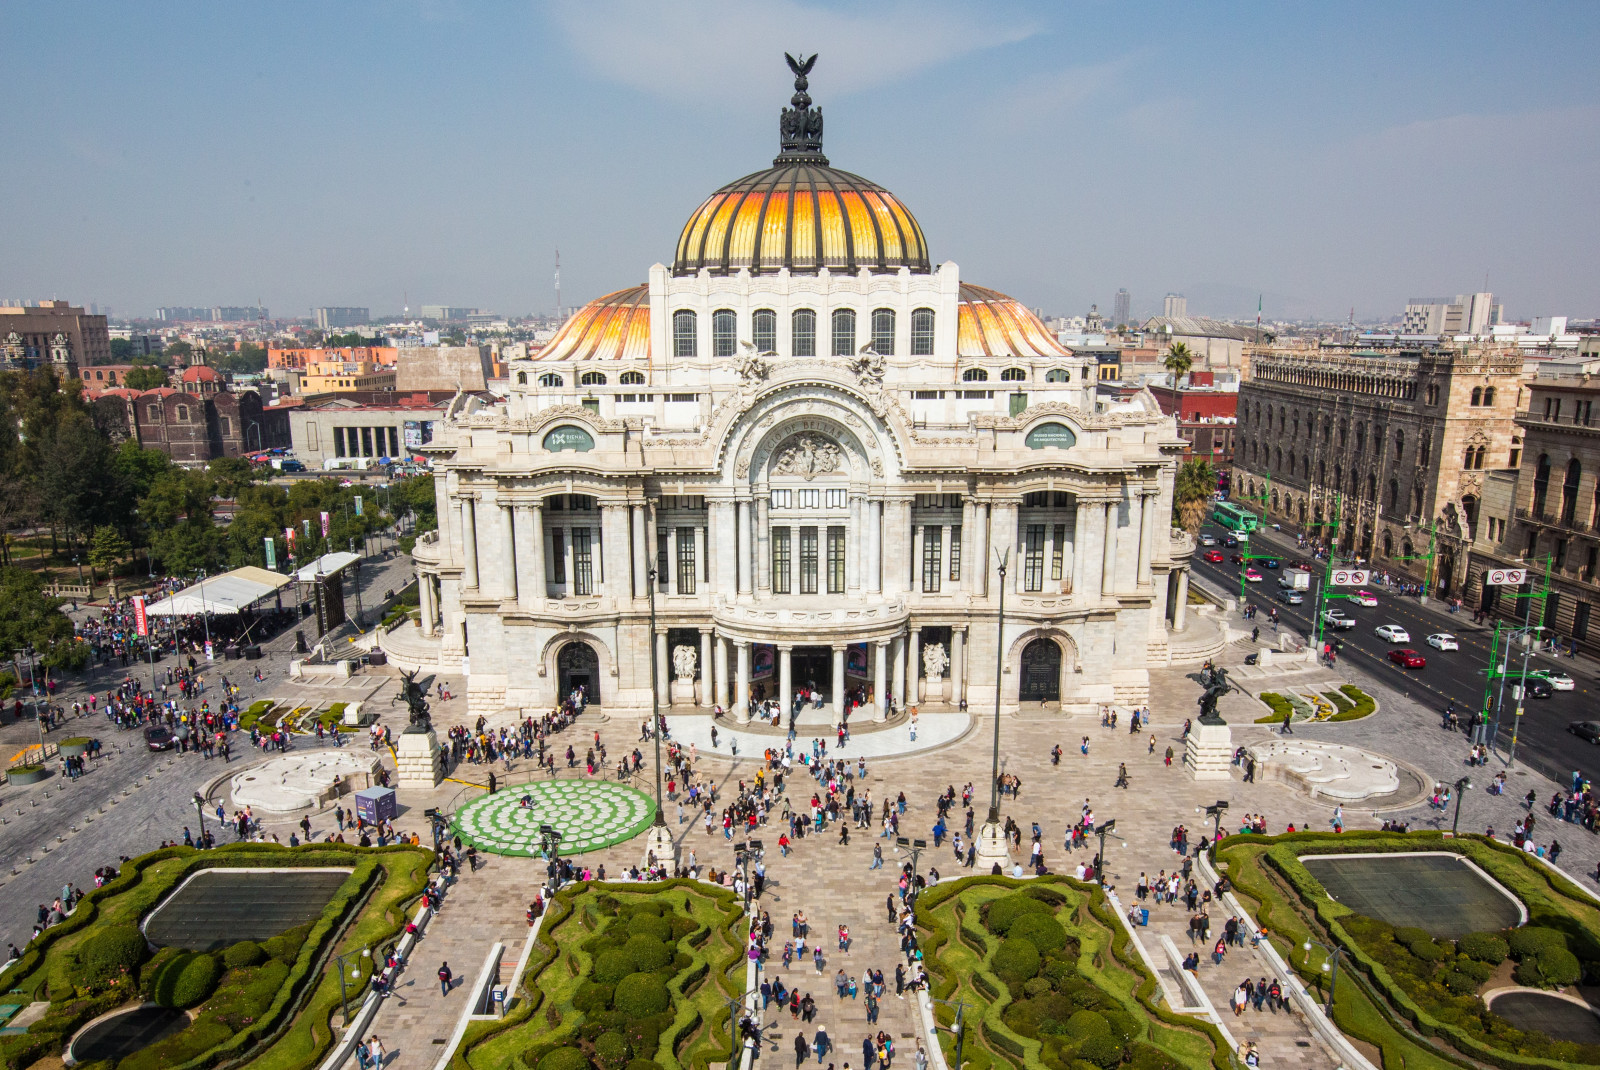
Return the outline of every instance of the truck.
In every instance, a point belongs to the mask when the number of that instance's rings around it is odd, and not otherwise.
[[[1296,568],[1289,568],[1281,571],[1278,582],[1280,588],[1307,591],[1310,587],[1311,575],[1308,570]]]

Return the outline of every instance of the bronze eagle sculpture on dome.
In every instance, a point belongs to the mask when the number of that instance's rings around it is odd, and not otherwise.
[[[826,165],[826,158],[821,156],[823,125],[823,116],[820,108],[813,108],[809,94],[807,76],[815,65],[817,54],[798,59],[793,54],[785,53],[786,62],[795,76],[795,92],[790,101],[791,107],[782,110],[780,116],[780,160],[802,158]]]

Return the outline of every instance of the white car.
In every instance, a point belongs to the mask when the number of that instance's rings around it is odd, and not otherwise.
[[[1436,633],[1428,636],[1426,642],[1436,649],[1443,651],[1459,651],[1459,645],[1456,637],[1448,633]]]
[[[1375,630],[1376,634],[1391,643],[1409,643],[1410,639],[1407,631],[1399,625],[1389,624],[1378,626]]]
[[[1541,674],[1550,684],[1553,690],[1560,691],[1575,691],[1575,681],[1571,676],[1563,672],[1555,671],[1549,671]]]
[[[1378,604],[1378,598],[1372,593],[1365,590],[1356,591],[1351,597],[1357,604],[1364,607],[1376,607]]]
[[[1322,612],[1321,618],[1326,625],[1341,629],[1353,629],[1357,623],[1353,618],[1346,616],[1336,609],[1327,609]]]
[[[1201,534],[1198,539],[1199,545],[1205,547],[1213,547],[1217,545],[1218,541],[1216,537],[1210,534]]]

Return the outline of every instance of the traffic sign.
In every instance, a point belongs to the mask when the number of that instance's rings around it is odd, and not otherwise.
[[[1330,584],[1336,586],[1363,586],[1370,582],[1370,570],[1335,569],[1330,574]]]
[[[1491,569],[1485,571],[1483,583],[1487,586],[1519,586],[1526,582],[1527,576],[1527,569]]]

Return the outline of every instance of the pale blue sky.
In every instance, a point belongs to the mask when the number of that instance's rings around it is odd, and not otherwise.
[[[921,220],[935,260],[956,259],[966,276],[1054,312],[1080,313],[1128,286],[1136,311],[1155,309],[1167,289],[1189,293],[1191,313],[1242,314],[1266,290],[1268,314],[1395,315],[1409,296],[1453,295],[1489,284],[1513,315],[1598,315],[1600,92],[1593,67],[1600,5],[1576,3],[991,3],[698,0],[527,2],[34,3],[6,2],[0,298],[62,297],[144,314],[163,304],[265,304],[282,316],[330,303],[398,313],[402,301],[477,305],[513,314],[551,309],[553,248],[560,246],[567,304],[643,280],[650,263],[670,260],[680,225],[713,188],[766,165],[777,149],[776,118],[790,91],[783,50],[820,52],[811,81],[833,163],[892,188]]]

